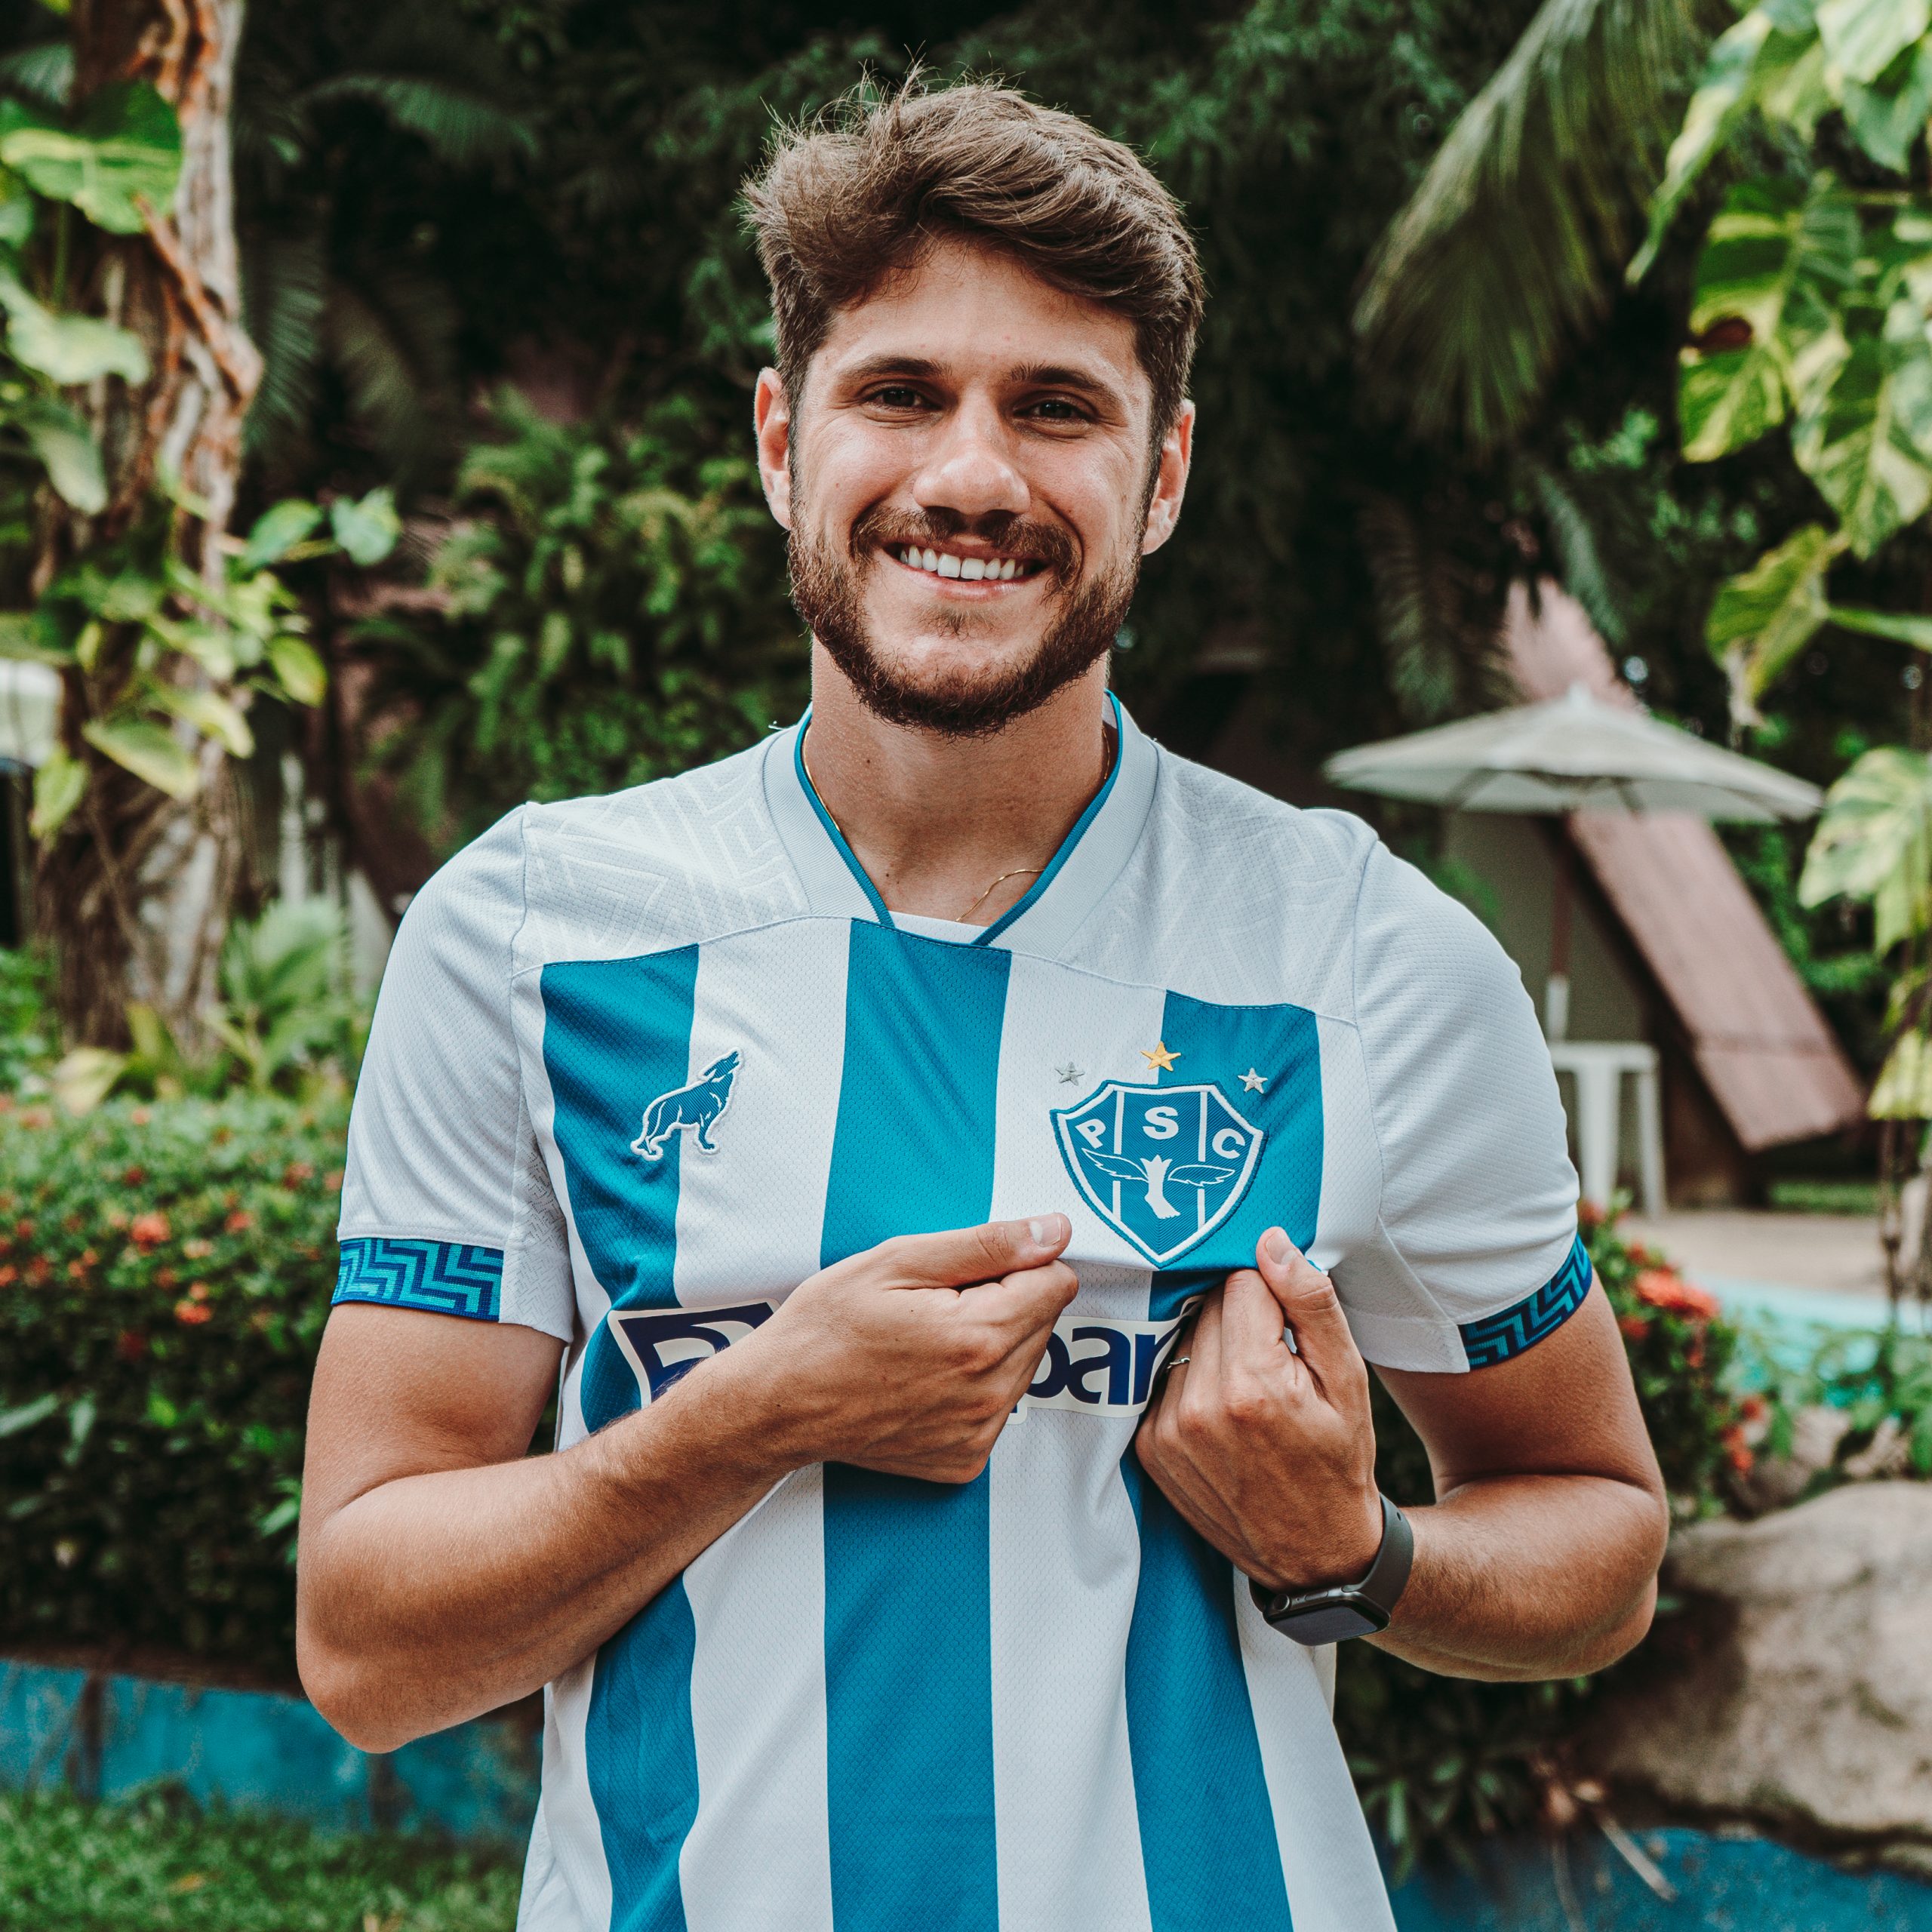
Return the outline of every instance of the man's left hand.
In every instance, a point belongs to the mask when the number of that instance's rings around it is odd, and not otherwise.
[[[1174,1352],[1186,1361],[1168,1368],[1139,1426],[1135,1445],[1144,1469],[1187,1521],[1244,1574],[1268,1588],[1314,1589],[1358,1579],[1373,1564],[1383,1534],[1367,1376],[1329,1278],[1312,1266],[1278,1228],[1257,1243],[1257,1269],[1238,1269],[1208,1298]]]

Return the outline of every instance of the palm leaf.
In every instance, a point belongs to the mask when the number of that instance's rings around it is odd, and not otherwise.
[[[1546,0],[1510,56],[1460,115],[1420,184],[1378,245],[1354,319],[1367,366],[1397,392],[1411,423],[1425,435],[1458,430],[1478,450],[1491,448],[1522,427],[1567,345],[1606,307],[1644,196],[1654,183],[1703,48],[1730,14],[1720,0]]]
[[[321,106],[342,100],[361,100],[377,108],[395,127],[417,136],[445,164],[460,169],[534,150],[534,137],[528,121],[478,90],[443,79],[405,75],[351,73],[327,80],[308,91],[307,101]]]

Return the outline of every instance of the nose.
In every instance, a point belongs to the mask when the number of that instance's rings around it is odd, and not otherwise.
[[[912,494],[923,510],[949,511],[968,520],[998,514],[1020,515],[1029,506],[1029,491],[1017,461],[1010,429],[992,401],[968,400],[951,413],[912,483]]]

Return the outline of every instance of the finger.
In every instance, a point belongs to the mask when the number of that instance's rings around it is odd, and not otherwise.
[[[1056,1259],[1071,1239],[1070,1223],[1064,1214],[1057,1213],[921,1235],[897,1237],[873,1251],[890,1275],[892,1286],[909,1287],[959,1287],[996,1281],[1017,1271],[1036,1269]]]
[[[1313,1266],[1281,1228],[1266,1231],[1257,1244],[1257,1263],[1261,1278],[1277,1303],[1305,1364],[1318,1383],[1330,1387],[1365,1377],[1365,1371],[1330,1277]]]
[[[1225,1352],[1231,1361],[1275,1373],[1294,1360],[1283,1340],[1284,1314],[1282,1307],[1255,1269],[1237,1270],[1226,1278],[1223,1291],[1223,1324]]]
[[[1186,1364],[1171,1373],[1184,1401],[1192,1392],[1198,1401],[1211,1402],[1219,1386],[1223,1352],[1222,1293],[1218,1288],[1206,1295],[1189,1331],[1183,1334],[1174,1355],[1187,1357]]]
[[[973,1320],[1014,1330],[1020,1338],[1035,1336],[1052,1324],[1077,1294],[1079,1281],[1072,1267],[1055,1260],[1040,1266],[1012,1272],[998,1280],[974,1287],[968,1296],[955,1306]]]

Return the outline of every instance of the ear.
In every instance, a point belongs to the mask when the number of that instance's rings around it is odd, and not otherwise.
[[[777,371],[768,367],[760,372],[755,394],[754,419],[758,463],[765,499],[775,520],[788,531],[792,526],[789,408],[784,383]]]
[[[1143,555],[1161,548],[1172,534],[1179,516],[1191,466],[1193,430],[1196,413],[1195,403],[1184,401],[1161,447],[1155,488],[1149,503],[1142,546]]]

